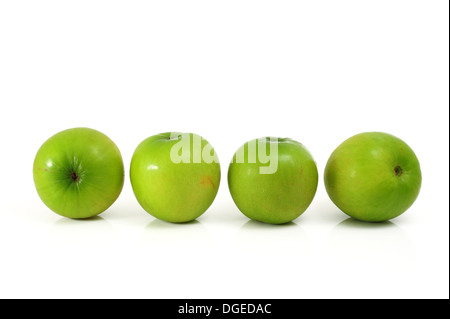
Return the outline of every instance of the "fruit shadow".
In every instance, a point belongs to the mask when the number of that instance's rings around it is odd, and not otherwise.
[[[397,225],[391,221],[373,222],[369,222],[363,221],[350,217],[340,222],[336,227],[354,228],[363,229],[374,229],[378,228],[380,229],[393,228],[397,227]]]
[[[391,221],[377,222],[376,223],[360,221],[350,217],[339,223],[331,230],[326,239],[326,254],[335,261],[343,265],[351,264],[354,266],[359,265],[361,269],[367,269],[371,271],[378,272],[383,269],[390,272],[390,267],[399,271],[403,268],[413,264],[416,254],[416,249],[414,244],[410,239],[407,233],[400,227]]]
[[[95,246],[106,247],[119,239],[117,233],[112,225],[102,217],[98,216],[94,216],[86,219],[74,219],[63,217],[57,220],[50,226],[45,235],[46,240],[50,241],[57,245],[63,245],[81,247]]]
[[[87,218],[72,218],[62,217],[53,223],[53,225],[57,226],[60,225],[66,225],[80,223],[93,223],[106,222],[104,218],[100,216],[96,215],[98,216],[95,216]]]
[[[197,220],[181,223],[173,223],[164,221],[157,219],[155,219],[147,224],[139,235],[137,240],[141,244],[151,246],[157,249],[169,249],[175,251],[179,249],[183,249],[192,250],[193,247],[200,249],[211,243],[211,235],[203,224]]]
[[[158,219],[155,219],[148,223],[146,227],[147,230],[156,229],[170,229],[180,227],[191,227],[197,225],[201,225],[201,222],[197,220],[193,220],[191,221],[174,223],[170,222],[163,221]]]
[[[261,228],[270,229],[275,229],[293,227],[298,227],[298,225],[292,221],[286,223],[280,224],[274,224],[266,223],[254,220],[249,220],[241,226],[241,230],[249,229],[263,229]]]
[[[274,256],[286,256],[286,254],[295,252],[295,254],[301,252],[305,253],[309,251],[310,241],[306,233],[301,226],[292,221],[284,224],[271,224],[253,220],[249,220],[242,225],[233,239],[233,244],[236,250],[257,255],[267,256],[267,254],[271,254]]]

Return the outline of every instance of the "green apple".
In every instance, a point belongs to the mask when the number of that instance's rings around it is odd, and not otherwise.
[[[288,138],[277,138],[267,137],[250,141],[241,146],[234,155],[228,171],[228,184],[231,195],[236,205],[242,213],[251,219],[272,224],[281,224],[289,222],[297,218],[309,207],[316,193],[318,182],[318,173],[316,164],[310,152],[300,143]]]
[[[414,202],[418,196],[421,185],[421,171],[418,159],[412,149],[402,140],[392,135],[381,132],[367,132],[358,134],[346,140],[334,150],[327,162],[324,174],[325,187],[330,198],[338,208],[348,215],[359,220],[373,222],[385,221],[396,217],[405,212]]]
[[[99,131],[88,128],[72,128],[58,133],[49,138],[39,149],[34,160],[33,175],[37,192],[41,199],[51,210],[60,215],[71,218],[88,218],[102,213],[113,204],[120,194],[124,183],[124,167],[122,157],[118,148],[111,139]]]
[[[144,210],[158,219],[170,222],[186,222],[194,220],[203,214],[213,202],[218,191],[220,180],[220,165],[217,155],[209,142],[197,134],[189,133],[168,132],[152,136],[146,139],[139,144],[133,154],[130,167],[130,179],[135,197]]]

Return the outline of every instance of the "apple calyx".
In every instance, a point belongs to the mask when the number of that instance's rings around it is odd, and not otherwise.
[[[72,180],[74,183],[78,183],[80,180],[80,176],[74,171],[73,171],[70,176]]]
[[[395,175],[398,177],[402,175],[403,173],[403,168],[402,170],[401,166],[397,165],[394,169]]]

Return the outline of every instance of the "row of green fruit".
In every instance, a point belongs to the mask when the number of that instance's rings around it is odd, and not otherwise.
[[[421,172],[418,160],[412,149],[402,140],[390,134],[379,132],[368,132],[356,135],[346,140],[333,151],[326,165],[324,176],[325,187],[330,198],[340,210],[352,217],[363,221],[376,222],[392,219],[406,211],[418,197],[421,184]],[[170,222],[186,222],[196,219],[208,209],[216,197],[220,181],[220,165],[214,149],[209,142],[197,134],[171,133],[151,136],[140,143],[133,154],[130,167],[130,181],[136,198],[143,209],[158,219]],[[34,160],[33,175],[37,192],[44,203],[57,214],[70,218],[89,218],[102,213],[114,203],[121,193],[124,182],[124,166],[121,154],[115,143],[101,132],[88,128],[72,128],[55,134],[40,147]],[[251,219],[274,224],[286,223],[299,217],[310,205],[316,193],[318,182],[318,170],[312,155],[303,145],[291,139],[272,138],[268,137],[247,142],[236,151],[228,170],[228,184],[231,195],[236,205],[242,213]]]

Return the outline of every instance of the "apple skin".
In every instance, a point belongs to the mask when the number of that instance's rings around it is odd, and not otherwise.
[[[330,198],[338,208],[348,215],[359,220],[371,222],[380,222],[395,218],[405,212],[414,202],[418,196],[422,182],[420,164],[413,150],[402,140],[390,134],[381,132],[366,132],[355,135],[346,140],[333,151],[329,158],[324,171],[324,179],[326,190]]]
[[[255,162],[249,160],[248,145],[256,140],[248,142],[241,146],[234,155],[228,170],[228,185],[233,200],[240,211],[250,219],[272,224],[282,224],[292,221],[304,213],[311,203],[316,193],[318,182],[318,172],[316,163],[308,150],[300,143],[288,138],[274,138],[278,144],[278,168],[274,174],[260,174],[260,167],[268,164],[262,164],[258,155]],[[236,154],[244,152],[244,160],[237,161]],[[270,149],[269,143],[271,138],[266,138],[266,150]],[[259,143],[256,143],[258,153]]]
[[[37,192],[43,202],[54,212],[65,217],[79,219],[93,217],[103,212],[112,205],[121,193],[124,182],[124,167],[122,157],[118,148],[111,139],[99,131],[88,128],[72,128],[57,133],[44,142],[36,154],[33,166],[33,177]]]
[[[137,200],[143,209],[151,215],[163,221],[177,223],[189,222],[196,219],[204,213],[214,201],[219,188],[221,171],[218,158],[210,143],[200,136],[192,133],[183,133],[169,132],[152,136],[144,140],[138,145],[133,154],[130,167],[130,178],[133,191]],[[188,162],[174,163],[171,158],[171,150],[182,139],[187,139],[192,142],[194,138],[201,139],[201,150],[210,147],[213,154],[214,161],[210,163],[204,161],[203,156],[200,162],[194,162],[193,143],[190,143],[190,154]]]

